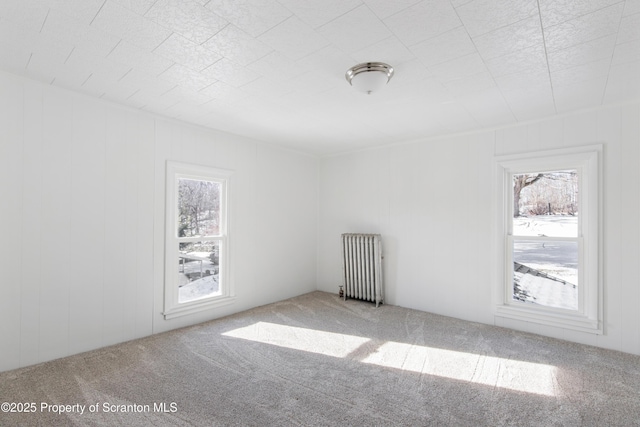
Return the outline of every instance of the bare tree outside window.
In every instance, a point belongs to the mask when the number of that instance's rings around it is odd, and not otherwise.
[[[218,235],[220,230],[220,184],[215,182],[201,180],[179,179],[178,186],[178,237],[185,237]]]
[[[576,215],[578,207],[578,185],[577,170],[529,174],[513,175],[514,206],[513,213],[514,218],[524,215],[558,215],[563,214]]]

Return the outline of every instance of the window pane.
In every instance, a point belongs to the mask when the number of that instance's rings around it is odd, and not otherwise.
[[[179,295],[178,302],[182,303],[219,294],[220,290],[219,283],[219,266],[220,242],[190,242],[188,243],[179,243],[178,267],[178,277]]]
[[[513,300],[521,301],[551,307],[578,310],[578,242],[559,241],[516,240],[513,246],[514,275],[513,280]]]
[[[578,237],[578,175],[576,170],[568,170],[537,173],[521,174],[513,175],[513,236],[522,236]]]
[[[178,237],[209,236],[220,234],[220,195],[221,183],[203,180],[181,179],[178,180],[178,216],[177,233]]]

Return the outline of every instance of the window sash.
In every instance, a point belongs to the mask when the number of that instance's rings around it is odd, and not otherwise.
[[[581,237],[554,237],[532,236],[512,236],[508,235],[507,240],[505,253],[507,272],[505,276],[507,282],[504,287],[505,294],[504,297],[505,304],[516,307],[530,307],[535,310],[546,311],[550,313],[573,313],[584,314],[585,310],[585,303],[582,283],[585,276],[583,266],[584,261],[583,252],[584,239]],[[577,244],[577,274],[578,306],[576,310],[539,304],[534,306],[521,301],[513,300],[514,274],[514,251],[515,243],[519,241],[559,242],[569,242]]]

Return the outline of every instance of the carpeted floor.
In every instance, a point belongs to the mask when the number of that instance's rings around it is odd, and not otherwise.
[[[115,425],[260,426],[428,426],[640,426],[640,357],[391,306],[339,299],[337,295],[315,292],[211,322],[9,372],[0,373],[0,402],[14,402],[8,409],[23,412],[0,412],[0,426],[111,426]]]

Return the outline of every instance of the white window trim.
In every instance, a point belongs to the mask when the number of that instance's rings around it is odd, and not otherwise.
[[[233,171],[177,162],[168,161],[166,168],[166,216],[165,227],[166,231],[165,244],[164,311],[163,313],[166,320],[233,303],[236,299],[229,269],[229,232],[230,228],[229,217],[229,193]],[[177,225],[178,219],[178,188],[177,183],[179,178],[214,181],[221,183],[220,236],[215,239],[221,241],[219,280],[221,288],[221,293],[210,297],[183,303],[178,303],[178,288],[177,284],[178,268],[176,248],[178,247]]]
[[[496,235],[496,262],[494,299],[496,316],[597,334],[603,334],[603,291],[602,268],[602,205],[601,201],[602,177],[602,158],[603,146],[599,144],[579,147],[502,156],[495,157],[496,199],[495,203]],[[574,311],[521,303],[512,299],[513,266],[509,242],[512,237],[512,217],[513,199],[512,174],[535,172],[578,169],[580,190],[579,201],[579,251],[579,309]]]

